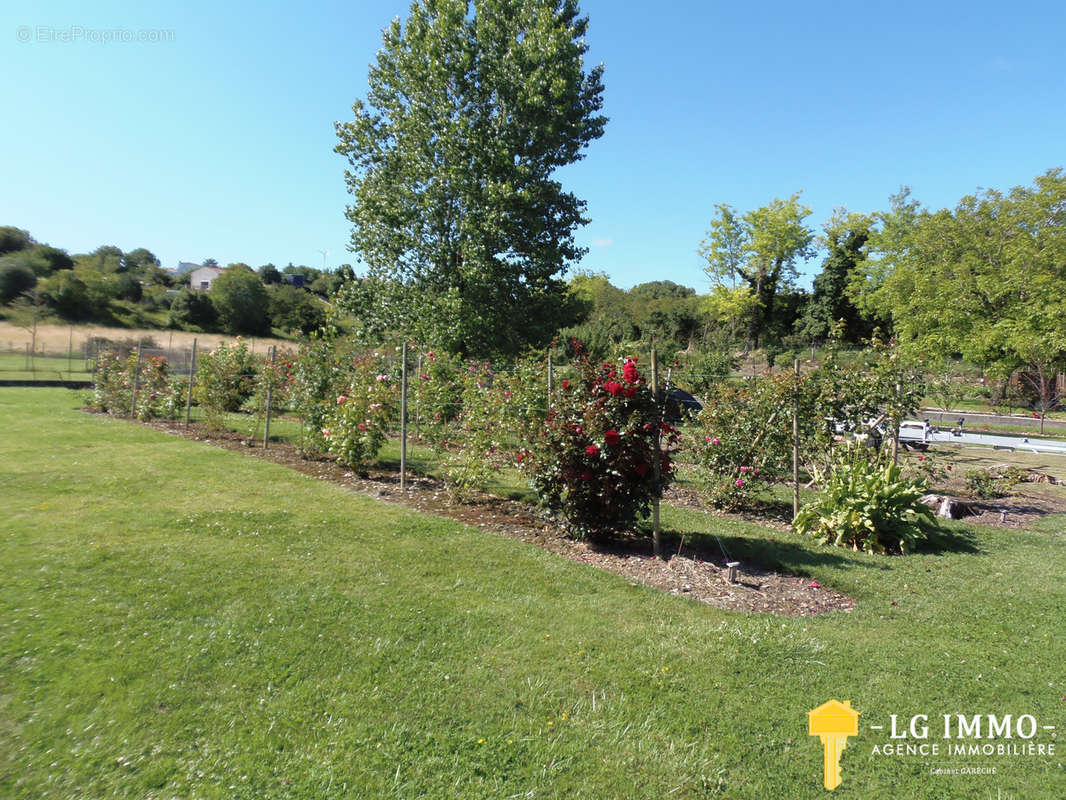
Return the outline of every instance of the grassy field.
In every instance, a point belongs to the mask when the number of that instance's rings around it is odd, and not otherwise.
[[[36,339],[36,352],[52,354],[66,354],[71,346],[75,355],[84,351],[86,341],[95,338],[105,338],[112,341],[135,341],[144,338],[151,338],[160,348],[191,349],[195,338],[199,348],[213,348],[224,342],[233,342],[237,337],[228,335],[159,329],[140,329],[109,327],[90,324],[67,325],[55,324],[43,324],[38,327]],[[0,320],[0,349],[16,354],[24,354],[26,345],[31,341],[30,331],[5,320]],[[280,349],[293,346],[293,342],[281,339],[260,337],[254,339],[254,353],[265,353],[269,345],[276,345]],[[253,341],[250,337],[245,337],[250,345]]]
[[[368,499],[261,460],[77,411],[84,394],[54,389],[0,389],[0,489],[5,500],[0,565],[0,797],[405,798],[811,798],[822,797],[822,745],[807,733],[807,712],[830,698],[849,700],[863,716],[841,760],[843,783],[833,796],[863,798],[1064,798],[1064,755],[943,755],[942,714],[1034,716],[1034,738],[993,741],[1051,745],[1066,727],[1066,517],[1054,515],[1027,531],[954,526],[936,550],[893,560],[822,548],[788,533],[666,508],[663,522],[676,531],[719,536],[732,552],[797,572],[854,596],[856,610],[800,620],[738,614],[667,596],[509,539]],[[926,714],[940,756],[882,755],[893,713],[905,728],[913,715]],[[994,768],[995,774],[934,774],[935,768]]]

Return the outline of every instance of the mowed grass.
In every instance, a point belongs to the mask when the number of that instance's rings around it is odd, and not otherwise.
[[[1033,742],[1050,743],[1066,726],[1066,518],[1048,516],[1030,531],[954,527],[936,551],[891,560],[824,548],[783,532],[666,508],[663,521],[672,531],[719,538],[732,554],[781,566],[856,597],[856,610],[800,620],[744,615],[665,595],[512,540],[368,499],[264,461],[77,411],[84,394],[54,389],[0,389],[0,494],[0,798],[278,798],[502,798],[809,798],[822,797],[822,745],[807,733],[807,711],[834,697],[860,710],[860,733],[844,750],[839,798],[1060,798],[1066,795],[1063,755],[960,760],[996,767],[996,775],[933,776],[924,758],[873,755],[872,746],[888,742],[889,715],[928,714],[934,733],[941,713],[1034,715],[1041,728]]]

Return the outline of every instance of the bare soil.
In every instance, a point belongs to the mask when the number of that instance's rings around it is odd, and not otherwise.
[[[735,584],[729,581],[728,571],[721,553],[695,550],[688,544],[664,558],[655,558],[647,537],[617,535],[609,538],[575,540],[567,535],[556,517],[534,505],[484,494],[469,502],[453,502],[443,482],[425,475],[408,474],[406,489],[401,490],[398,472],[372,469],[363,477],[327,458],[305,458],[293,444],[272,442],[268,449],[236,432],[212,432],[195,423],[187,431],[183,423],[156,421],[147,424],[158,430],[271,461],[377,499],[452,519],[504,536],[524,541],[576,562],[586,564],[624,576],[633,586],[646,585],[667,593],[686,596],[703,603],[732,610],[788,616],[806,616],[835,611],[851,611],[854,600],[806,578],[784,574],[747,563],[741,564]],[[674,504],[699,504],[693,493],[675,489],[666,499]],[[761,518],[760,524],[786,528],[784,521]]]

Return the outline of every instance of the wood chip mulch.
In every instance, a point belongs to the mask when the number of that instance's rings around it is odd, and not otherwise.
[[[575,540],[566,535],[557,519],[549,513],[529,504],[483,494],[472,502],[453,502],[443,482],[423,475],[409,474],[405,491],[400,489],[398,471],[371,470],[364,478],[329,459],[306,459],[294,445],[272,441],[268,449],[236,432],[212,432],[195,423],[187,431],[182,423],[156,420],[146,424],[158,430],[271,461],[377,499],[453,519],[472,526],[529,543],[576,562],[586,564],[624,576],[633,586],[645,585],[670,594],[686,596],[716,607],[751,613],[767,613],[783,616],[808,616],[834,611],[851,611],[855,601],[808,578],[784,574],[749,563],[740,564],[736,583],[730,583],[722,552],[693,551],[688,543],[661,560],[653,556],[648,537],[616,537],[609,540]],[[666,501],[682,505],[698,504],[690,494],[680,490],[672,492]],[[760,524],[775,526],[783,523],[759,519]]]

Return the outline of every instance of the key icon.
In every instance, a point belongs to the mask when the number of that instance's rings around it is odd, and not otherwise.
[[[858,712],[851,708],[851,701],[840,702],[833,699],[808,712],[809,722],[809,735],[819,736],[824,748],[824,784],[826,789],[833,790],[840,785],[840,757],[846,746],[848,736],[855,736],[858,732]]]

